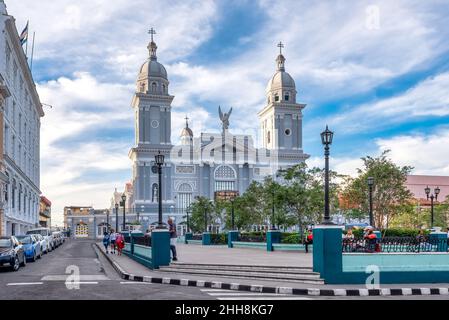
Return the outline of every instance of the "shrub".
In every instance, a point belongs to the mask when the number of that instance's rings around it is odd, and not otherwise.
[[[299,244],[301,240],[300,235],[299,233],[283,233],[281,237],[281,243],[288,244]]]

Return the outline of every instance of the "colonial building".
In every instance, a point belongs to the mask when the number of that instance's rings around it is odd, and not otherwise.
[[[19,40],[14,18],[8,15],[4,1],[0,0],[0,72],[4,79],[4,83],[10,92],[10,96],[6,98],[4,105],[3,128],[3,154],[5,169],[5,173],[8,178],[8,182],[3,195],[4,201],[4,217],[1,227],[5,235],[25,233],[28,229],[39,225],[40,179],[40,119],[44,114],[26,56]]]
[[[281,51],[276,60],[276,69],[268,84],[266,91],[266,104],[258,114],[263,144],[262,148],[257,148],[251,135],[233,135],[230,123],[232,111],[226,112],[219,108],[222,131],[217,133],[202,132],[195,136],[187,121],[181,133],[179,145],[172,145],[171,105],[175,97],[169,93],[170,82],[166,69],[158,60],[156,43],[152,39],[148,46],[149,56],[139,70],[132,105],[135,115],[135,146],[129,151],[129,156],[133,163],[133,201],[128,211],[132,213],[140,213],[144,228],[157,221],[158,203],[158,193],[162,192],[162,201],[164,221],[173,216],[178,223],[184,220],[187,209],[197,196],[201,196],[213,199],[223,190],[243,194],[252,181],[261,181],[267,176],[275,177],[279,169],[289,167],[306,160],[309,156],[303,152],[302,133],[303,109],[307,106],[297,102],[297,92],[294,79],[287,73],[285,64],[286,60]],[[158,176],[154,161],[155,155],[160,153],[166,156],[163,171],[162,189],[158,191]]]
[[[5,192],[8,181],[8,178],[5,173],[4,156],[3,157],[4,151],[4,147],[3,143],[0,143],[0,236],[6,233],[4,226],[4,218],[5,196]],[[3,77],[0,72],[0,137],[0,141],[4,141],[3,133],[4,131],[4,119],[5,103],[6,99],[10,96],[9,88],[7,87]]]
[[[50,200],[43,196],[41,196],[40,199],[39,221],[39,223],[40,227],[46,227],[50,228],[51,226],[51,208],[52,204]]]

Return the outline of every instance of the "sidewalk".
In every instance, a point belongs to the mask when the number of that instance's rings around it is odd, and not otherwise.
[[[178,258],[180,263],[218,264],[248,265],[267,266],[304,267],[312,268],[313,260],[313,253],[303,253],[284,251],[279,251],[267,252],[267,250],[247,248],[229,248],[226,246],[214,246],[188,245],[177,243]]]
[[[367,290],[365,285],[324,285],[295,283],[289,287],[289,283],[276,281],[261,281],[249,279],[236,279],[215,276],[211,277],[197,275],[169,273],[149,269],[127,257],[110,254],[106,254],[102,244],[97,242],[97,247],[113,266],[123,279],[133,281],[148,282],[175,285],[191,286],[268,293],[278,293],[299,295],[320,296],[388,296],[393,295],[397,296],[404,295],[449,295],[449,284],[419,284],[383,285],[378,289]],[[178,248],[185,254],[192,254],[189,258],[179,259],[184,263],[199,263],[193,257],[201,258],[208,257],[207,262],[219,264],[237,264],[244,265],[256,261],[266,263],[263,265],[282,265],[281,262],[288,262],[290,267],[297,260],[311,264],[311,257],[292,257],[290,252],[278,252],[279,259],[272,257],[266,261],[266,253],[261,250],[247,249],[229,249],[225,247],[208,247],[179,245]],[[237,253],[237,258],[231,258],[229,254],[230,250]],[[246,255],[245,259],[239,255]]]

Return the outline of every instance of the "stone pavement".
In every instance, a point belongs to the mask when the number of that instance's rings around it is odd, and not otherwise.
[[[365,285],[329,285],[313,284],[291,283],[271,280],[237,279],[214,276],[169,273],[149,269],[127,257],[108,254],[110,262],[119,266],[121,273],[131,275],[130,280],[134,280],[138,278],[159,279],[160,283],[186,285],[196,282],[202,283],[209,282],[214,289],[214,282],[228,286],[237,283],[237,290],[243,290],[256,291],[260,288],[271,290],[275,289],[280,294],[288,288],[287,292],[293,291],[293,294],[310,295],[328,295],[332,296],[345,295],[373,296],[386,295],[449,295],[449,284],[417,284],[381,285],[379,290],[367,290]],[[205,247],[198,245],[183,245],[177,244],[181,263],[201,263],[242,265],[255,264],[275,266],[299,266],[312,267],[312,254],[288,252],[268,252],[258,249],[230,249],[224,246]],[[99,249],[106,255],[102,243],[97,243]]]
[[[180,263],[222,264],[245,265],[270,266],[305,267],[312,268],[313,260],[313,253],[303,253],[287,251],[278,251],[268,252],[265,250],[250,248],[233,248],[231,249],[226,246],[213,246],[187,245],[177,243],[178,258]]]

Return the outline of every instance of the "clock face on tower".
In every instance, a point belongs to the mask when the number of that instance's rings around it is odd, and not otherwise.
[[[154,119],[151,123],[152,128],[156,128],[155,129],[159,127],[159,121],[155,120]]]

